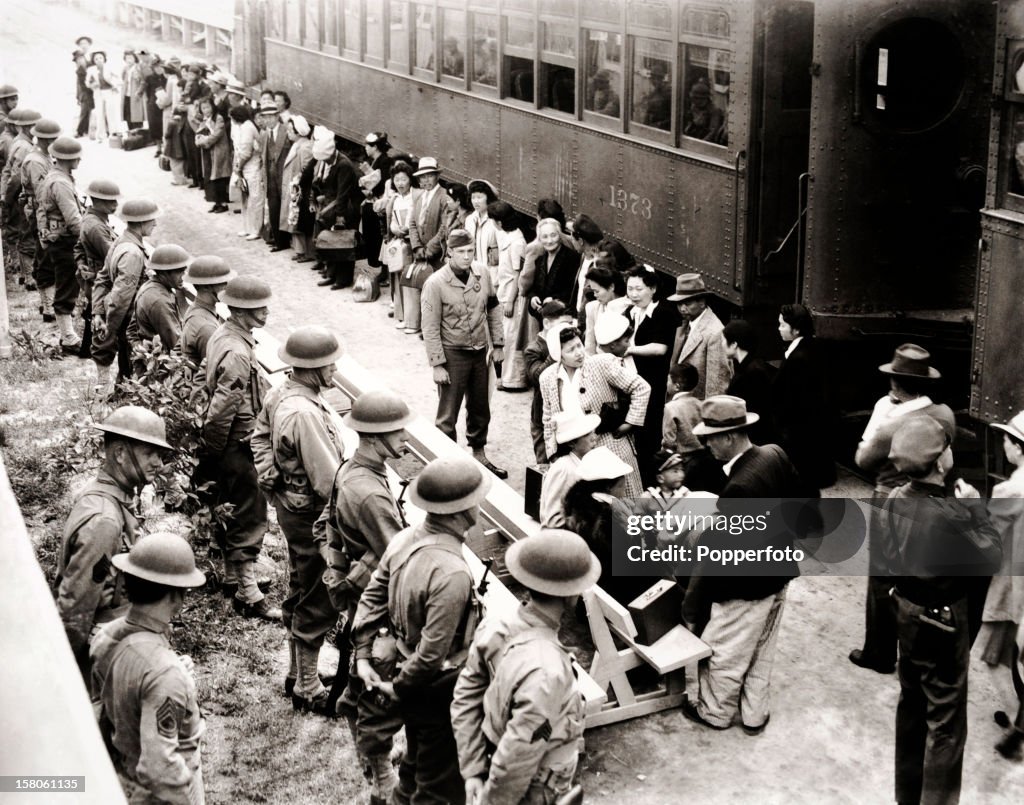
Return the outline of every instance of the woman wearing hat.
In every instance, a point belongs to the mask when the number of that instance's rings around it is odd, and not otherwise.
[[[290,233],[293,252],[292,260],[296,262],[310,262],[314,261],[312,244],[313,216],[309,209],[309,191],[312,175],[303,187],[302,181],[305,169],[313,162],[311,133],[312,129],[306,118],[300,115],[292,115],[286,123],[286,132],[290,145],[283,164],[281,181],[282,195],[281,213],[278,225],[279,231]]]
[[[232,183],[241,189],[241,201],[243,226],[238,235],[248,240],[258,240],[263,223],[264,205],[266,198],[263,173],[263,143],[253,117],[252,110],[246,105],[240,104],[230,109],[229,115],[232,121],[230,132],[233,156]]]
[[[409,226],[416,201],[422,192],[416,186],[412,166],[403,159],[392,163],[389,187],[394,191],[387,194],[384,215],[386,239],[382,245],[380,256],[381,262],[387,265],[390,275],[391,297],[396,329],[402,329],[411,334],[418,334],[420,330],[419,310],[415,311],[406,326],[402,291],[400,282],[402,273],[412,264],[412,250],[409,237]]]
[[[92,53],[92,66],[87,69],[86,84],[92,89],[96,120],[95,140],[103,141],[109,134],[119,131],[121,118],[115,98],[120,83],[109,68],[105,52],[97,50]]]
[[[543,527],[557,528],[565,525],[565,516],[563,508],[565,494],[578,479],[578,469],[583,457],[595,447],[597,438],[595,432],[600,423],[600,417],[595,414],[586,415],[580,413],[562,411],[555,416],[556,441],[558,448],[555,458],[543,478],[540,501],[540,520]]]
[[[992,578],[985,602],[982,627],[977,639],[982,647],[982,658],[996,673],[1001,682],[995,686],[1003,693],[1004,701],[1013,702],[1014,718],[1002,710],[996,712],[995,719],[1007,732],[996,748],[1005,758],[1020,760],[1024,746],[1024,615],[1024,491],[1024,410],[1006,424],[993,424],[993,428],[1001,432],[1003,451],[1013,470],[1010,477],[993,488],[988,507],[992,523],[1002,537],[1002,564],[999,574]],[[1009,693],[1004,665],[1010,667],[1013,693]]]
[[[129,130],[141,129],[145,115],[144,105],[145,89],[143,78],[137,55],[134,51],[126,50],[123,55],[123,66],[121,74],[121,105],[122,117]]]
[[[382,218],[384,211],[377,202],[384,194],[393,159],[389,152],[391,148],[386,132],[370,132],[364,140],[364,148],[368,161],[359,164],[364,176],[358,181],[365,197],[361,208],[362,236],[366,248],[367,262],[373,268],[382,267],[379,255],[384,238]],[[388,281],[386,269],[381,272],[381,284],[386,285]]]
[[[509,203],[501,201],[489,203],[487,210],[488,218],[493,222],[498,246],[498,258],[496,294],[503,320],[503,331],[505,347],[499,390],[516,391],[529,388],[522,351],[531,341],[530,328],[527,323],[536,321],[526,312],[525,298],[519,295],[518,288],[526,242],[518,223],[518,214]]]
[[[623,314],[630,306],[630,301],[626,295],[626,285],[624,277],[618,268],[616,258],[609,251],[600,251],[586,275],[586,287],[592,293],[594,298],[585,304],[585,349],[588,355],[596,355],[598,351],[594,330],[598,316],[607,312]]]
[[[232,170],[231,145],[227,133],[227,123],[211,96],[205,96],[198,103],[198,126],[195,137],[195,144],[200,149],[206,200],[214,205],[208,211],[214,213],[228,212],[228,183]]]
[[[626,496],[639,497],[642,488],[631,430],[642,424],[650,395],[650,387],[635,371],[625,367],[615,355],[607,353],[586,357],[579,331],[570,325],[557,325],[549,329],[546,339],[548,351],[555,363],[542,372],[539,383],[543,404],[543,418],[545,442],[549,457],[556,456],[558,449],[555,431],[555,416],[562,411],[597,415],[603,420],[597,429],[597,445],[608,448],[633,470],[627,476],[625,482]],[[598,341],[628,338],[629,324],[625,317],[619,316],[614,330],[601,330]]]

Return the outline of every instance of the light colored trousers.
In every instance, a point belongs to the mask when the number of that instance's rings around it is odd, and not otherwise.
[[[248,185],[249,191],[248,199],[242,205],[243,230],[250,234],[259,234],[263,223],[266,199],[266,193],[264,188],[262,166],[259,160],[251,160],[242,168],[242,173]]]

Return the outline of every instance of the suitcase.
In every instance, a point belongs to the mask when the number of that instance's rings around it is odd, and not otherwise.
[[[650,646],[682,622],[683,591],[676,582],[663,579],[628,604],[628,609],[637,629],[636,643]]]
[[[145,130],[141,129],[136,129],[129,131],[122,135],[122,148],[126,151],[138,150],[149,145],[149,139]]]
[[[543,477],[548,467],[541,468],[533,466],[526,466],[525,471],[524,512],[536,521],[540,522],[540,502]]]

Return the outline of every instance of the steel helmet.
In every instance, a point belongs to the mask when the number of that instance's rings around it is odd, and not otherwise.
[[[195,286],[225,284],[235,278],[236,274],[222,257],[211,255],[201,255],[194,258],[184,276],[185,281]]]
[[[147,262],[148,267],[154,271],[168,271],[185,269],[191,261],[191,257],[181,246],[174,244],[159,245],[154,249]]]
[[[158,217],[159,210],[155,202],[148,199],[131,199],[123,204],[121,208],[120,215],[121,219],[128,223],[137,223],[151,221]]]
[[[37,111],[21,107],[17,107],[8,113],[8,121],[13,124],[20,127],[31,126],[42,118],[41,114]]]
[[[362,393],[354,402],[351,411],[344,418],[344,424],[356,432],[369,434],[394,432],[402,429],[413,419],[413,415],[405,401],[397,394],[389,390],[373,390]]]
[[[220,292],[218,296],[221,302],[230,307],[241,309],[257,309],[267,306],[272,296],[270,286],[264,281],[258,278],[250,276],[240,276],[229,281],[225,289]]]
[[[491,486],[491,478],[485,475],[477,462],[467,456],[452,456],[433,460],[423,469],[409,487],[410,499],[414,505],[429,513],[450,514],[467,510],[477,506],[485,497]]]
[[[10,84],[0,85],[0,100],[18,96],[19,93],[16,87]]]
[[[163,419],[158,415],[144,407],[128,405],[116,409],[101,423],[93,426],[104,432],[122,436],[128,439],[149,444],[166,449],[172,449],[166,440],[166,427]]]
[[[205,575],[196,568],[194,552],[191,546],[183,537],[167,532],[156,532],[138,540],[128,553],[121,553],[114,556],[111,562],[122,572],[154,583],[176,588],[189,588],[202,586],[206,580]]]
[[[118,200],[121,194],[118,185],[112,181],[107,179],[95,179],[87,186],[87,194],[94,199],[109,200]]]
[[[77,140],[67,137],[58,137],[48,148],[48,152],[51,157],[60,160],[73,160],[81,158],[82,152],[82,146]]]
[[[590,550],[585,540],[574,532],[562,529],[541,529],[538,534],[519,540],[509,547],[505,555],[506,566],[513,577],[529,589],[555,596],[570,596],[579,594],[593,586],[601,575],[601,563]]]
[[[61,135],[62,128],[58,122],[52,120],[40,118],[35,123],[29,133],[40,139],[55,139]]]
[[[334,363],[344,354],[344,349],[338,338],[325,328],[313,324],[299,328],[290,334],[285,344],[278,349],[278,356],[282,361],[296,368],[320,368]]]

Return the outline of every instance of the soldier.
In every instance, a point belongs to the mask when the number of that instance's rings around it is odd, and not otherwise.
[[[17,132],[16,127],[8,121],[8,115],[17,105],[18,97],[16,88],[11,84],[0,85],[0,176],[3,176],[3,169],[9,157],[10,149]],[[12,275],[17,275],[19,284],[24,284],[24,279],[21,275],[15,254],[16,248],[16,234],[7,223],[5,213],[2,226],[3,236],[3,246],[5,265]],[[0,207],[2,207],[2,196],[0,196]]]
[[[410,486],[410,500],[428,514],[422,524],[402,530],[389,545],[360,600],[352,628],[357,674],[365,687],[396,702],[406,731],[407,751],[399,773],[401,784],[393,793],[393,801],[464,803],[465,797],[449,709],[458,672],[464,662],[474,629],[472,577],[462,555],[465,536],[477,523],[480,505],[492,482],[477,463],[463,456],[436,459],[428,464]],[[401,666],[391,680],[387,669],[397,663]],[[395,647],[391,657],[385,655],[387,645]]]
[[[94,480],[88,483],[77,497],[65,525],[58,574],[57,606],[73,651],[87,680],[88,644],[94,628],[123,614],[122,585],[119,575],[111,566],[111,557],[135,544],[138,523],[131,504],[137,489],[152,481],[163,465],[163,451],[170,450],[163,420],[151,411],[137,406],[125,406],[115,410],[97,428],[104,432],[104,461]]]
[[[37,144],[25,154],[20,170],[21,182],[21,202],[24,216],[20,233],[19,246],[23,268],[30,262],[39,291],[44,321],[55,322],[55,312],[53,306],[55,291],[55,273],[52,265],[42,259],[43,251],[36,210],[40,184],[54,166],[48,149],[60,135],[62,130],[59,124],[51,120],[40,118],[29,131]]]
[[[19,99],[18,89],[10,84],[0,85],[0,114],[8,115],[13,109],[17,107]]]
[[[79,287],[84,298],[83,317],[84,327],[79,357],[86,359],[91,357],[92,333],[92,295],[94,280],[106,257],[115,239],[114,230],[109,226],[108,216],[116,211],[120,194],[118,186],[110,180],[96,179],[87,186],[87,193],[91,199],[91,204],[84,213],[80,236],[74,247],[74,256]]]
[[[208,341],[205,383],[210,399],[202,431],[203,453],[200,458],[199,477],[216,480],[214,506],[229,503],[235,506],[226,525],[217,525],[216,536],[225,557],[225,583],[238,585],[233,601],[236,611],[245,616],[278,621],[282,616],[281,610],[269,605],[257,583],[255,563],[260,551],[267,525],[267,503],[259,487],[250,441],[268,384],[259,371],[253,348],[256,344],[251,331],[265,325],[268,315],[267,305],[271,297],[270,287],[261,279],[239,276],[228,283],[218,298],[229,307],[230,318],[215,331]]]
[[[572,666],[572,656],[557,638],[564,612],[574,612],[581,593],[593,586],[602,572],[600,563],[579,535],[562,529],[542,529],[537,536],[512,544],[504,557],[511,575],[528,589],[528,603],[503,618],[486,618],[477,631],[456,687],[451,710],[467,803],[549,803],[569,793],[583,741],[584,718],[583,703]]]
[[[185,590],[204,585],[206,576],[196,568],[193,550],[186,540],[175,534],[160,532],[144,537],[128,553],[115,556],[112,563],[124,573],[125,586],[130,605],[126,615],[106,625],[97,635],[91,653],[94,689],[100,708],[100,726],[111,749],[112,760],[128,799],[134,803],[153,802],[201,805],[205,800],[202,777],[200,743],[205,727],[198,703],[192,659],[173,652],[167,637],[171,621],[179,615],[185,599]]]
[[[25,157],[33,148],[31,129],[41,118],[40,112],[20,107],[10,111],[7,118],[9,126],[15,131],[0,178],[0,199],[3,205],[3,223],[10,233],[12,244],[12,263],[16,256],[20,272],[20,283],[25,285],[27,290],[35,290],[36,286],[33,275],[32,256],[35,252],[30,250],[23,256],[21,243],[22,231],[25,226],[23,207],[19,200],[21,192],[21,166]],[[34,249],[34,240],[30,247]],[[44,310],[44,321],[47,315]]]
[[[287,540],[289,563],[289,594],[282,606],[284,626],[290,631],[291,666],[287,677],[295,679],[292,696],[293,708],[333,717],[335,711],[326,709],[328,694],[317,673],[318,659],[325,634],[337,624],[337,614],[322,580],[326,566],[313,538],[313,527],[328,502],[343,454],[342,435],[331,419],[336,416],[320,394],[331,386],[336,362],[345,351],[335,336],[319,326],[303,326],[293,332],[279,351],[280,359],[294,368],[286,382],[269,392],[257,417],[251,445],[260,485],[275,506],[278,523]]]
[[[184,315],[181,327],[180,346],[183,356],[198,368],[206,356],[209,338],[222,322],[216,312],[217,295],[236,274],[222,258],[212,255],[202,255],[193,259],[184,276],[184,281],[193,285],[196,293],[195,299]]]
[[[102,267],[95,278],[92,301],[93,313],[93,334],[92,357],[96,365],[101,386],[111,393],[119,376],[126,377],[131,375],[130,354],[127,337],[127,331],[134,308],[135,295],[144,278],[144,269],[148,254],[142,240],[153,232],[159,212],[156,204],[148,199],[128,200],[123,206],[120,217],[126,222],[127,228],[110,249]],[[116,356],[117,368],[112,366]]]
[[[83,216],[72,172],[80,165],[82,148],[75,139],[62,137],[49,146],[49,153],[57,162],[36,188],[36,219],[43,253],[39,264],[53,274],[54,284],[53,308],[60,333],[60,342],[63,352],[78,355],[82,345],[71,319],[79,294],[74,252],[81,233]]]
[[[135,314],[129,326],[127,335],[133,351],[141,347],[141,342],[158,336],[166,354],[178,349],[181,333],[181,315],[187,304],[182,290],[184,273],[192,258],[181,245],[169,244],[155,247],[148,263],[153,276],[140,287],[135,299]],[[140,373],[144,366],[140,366],[136,357],[136,368]]]
[[[357,753],[373,788],[372,796],[383,802],[389,798],[397,780],[389,757],[394,734],[402,727],[401,718],[392,700],[381,700],[366,690],[358,676],[348,676],[351,628],[358,600],[391,540],[404,526],[404,519],[389,486],[385,460],[404,456],[408,435],[404,427],[414,418],[407,404],[395,393],[385,389],[363,392],[355,401],[344,423],[359,435],[359,445],[353,457],[343,465],[334,484],[332,499],[317,525],[327,522],[331,527],[314,531],[327,567],[324,580],[336,608],[346,614],[346,628],[338,633],[337,643],[341,657],[331,693],[334,698],[344,689],[338,711],[348,719]]]

